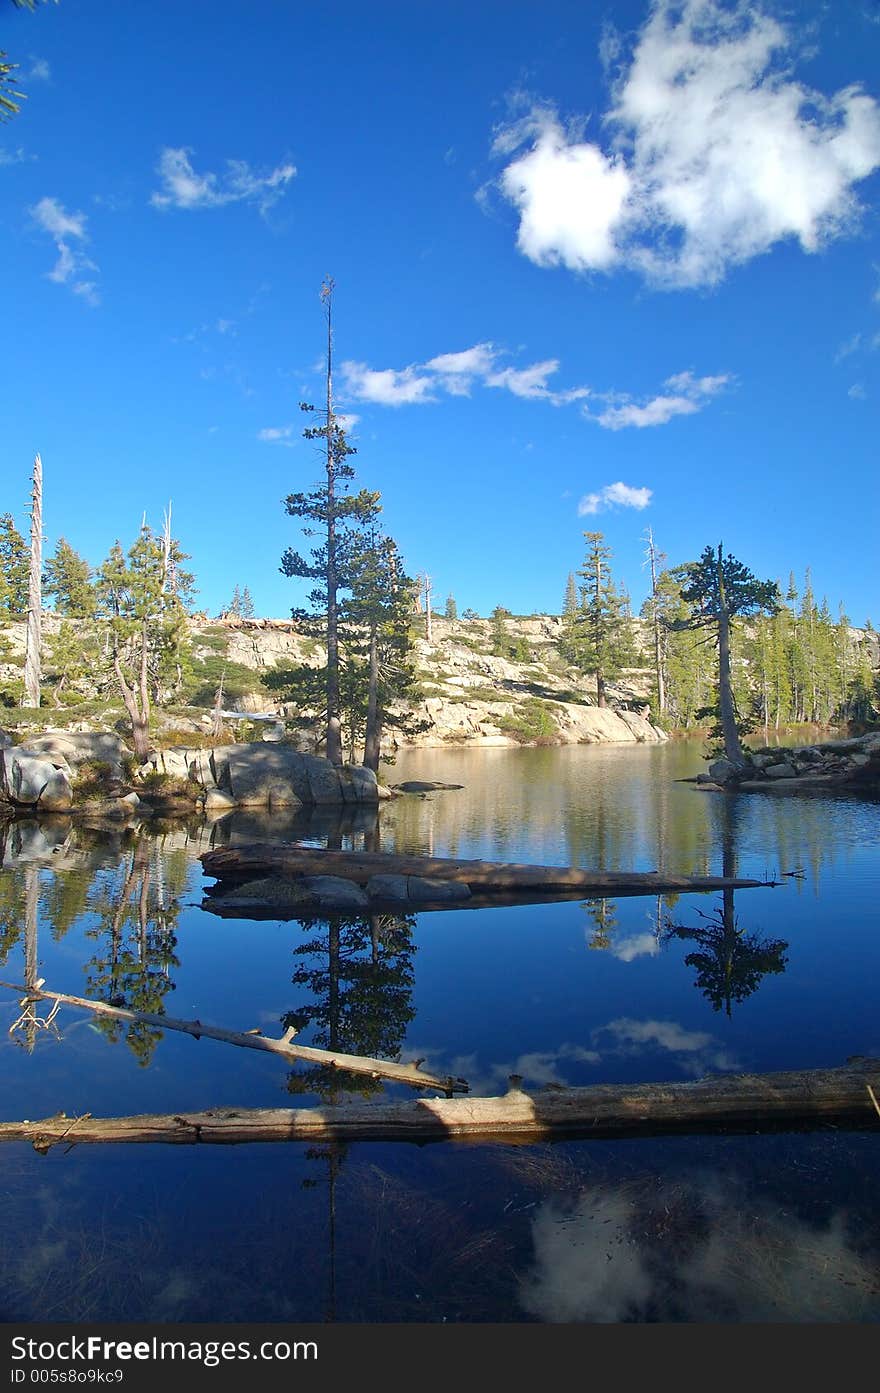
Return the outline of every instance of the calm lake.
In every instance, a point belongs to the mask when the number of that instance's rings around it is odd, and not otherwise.
[[[474,1094],[504,1093],[511,1073],[530,1086],[698,1079],[708,1074],[841,1066],[850,1055],[880,1055],[880,800],[850,795],[712,795],[680,781],[704,768],[699,743],[659,746],[407,751],[383,777],[461,783],[464,789],[394,799],[370,825],[240,815],[211,824],[165,824],[108,833],[58,820],[10,824],[0,836],[0,978],[14,984],[43,977],[46,988],[241,1031],[298,1026],[297,1042],[424,1061],[425,1069],[466,1077]],[[880,1316],[880,1117],[874,1129],[503,1146],[458,1143],[198,1146],[56,1144],[41,1155],[24,1143],[4,1143],[0,1319],[25,1320],[480,1322],[876,1321]],[[333,846],[364,846],[383,849],[622,870],[733,874],[781,883],[737,892],[734,905],[696,894],[427,913],[384,921],[377,945],[366,920],[343,919],[332,959],[329,922],[225,919],[200,907],[207,880],[197,858],[212,845],[298,838]],[[0,1120],[314,1104],[345,1095],[318,1068],[146,1026],[103,1022],[71,1006],[24,1021],[16,992],[0,988]],[[353,1095],[411,1097],[406,1087],[346,1076]]]

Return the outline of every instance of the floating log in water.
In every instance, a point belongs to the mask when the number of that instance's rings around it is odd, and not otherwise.
[[[180,1114],[106,1118],[58,1116],[38,1121],[0,1123],[0,1141],[30,1141],[40,1151],[56,1143],[140,1142],[226,1144],[280,1141],[408,1141],[416,1143],[455,1140],[516,1144],[579,1138],[642,1138],[670,1134],[808,1129],[822,1127],[876,1128],[878,1124],[869,1090],[880,1085],[880,1058],[858,1058],[841,1068],[756,1075],[720,1076],[694,1082],[572,1088],[548,1087],[532,1093],[523,1091],[514,1075],[509,1093],[501,1097],[429,1098],[399,1102],[351,1103],[307,1109],[213,1110]]]
[[[163,1015],[122,1008],[36,987],[30,988],[0,981],[0,987],[24,994],[21,1004],[37,1000],[49,1000],[87,1010],[97,1015],[186,1033],[198,1039],[204,1037],[246,1048],[270,1052],[294,1062],[299,1060],[376,1077],[383,1077],[412,1086],[438,1089],[444,1092],[467,1091],[469,1085],[462,1079],[440,1078],[422,1071],[417,1065],[328,1051],[290,1043],[295,1031],[291,1028],[280,1038],[267,1037],[258,1032],[234,1032],[206,1025],[199,1021],[185,1021]]]
[[[204,871],[225,884],[237,884],[269,875],[289,877],[327,875],[366,885],[373,876],[401,876],[453,881],[488,895],[503,891],[561,892],[572,891],[581,896],[620,896],[752,888],[773,883],[754,880],[691,876],[662,872],[594,872],[575,867],[546,866],[380,853],[333,851],[291,844],[217,848],[200,856]]]

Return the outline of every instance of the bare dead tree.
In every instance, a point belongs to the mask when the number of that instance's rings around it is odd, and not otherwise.
[[[41,457],[38,452],[34,457],[32,491],[30,553],[24,684],[21,706],[36,707],[40,706],[41,654],[42,564],[42,468]]]
[[[666,711],[664,635],[660,621],[657,592],[657,565],[658,555],[662,560],[663,554],[657,552],[652,529],[649,525],[644,536],[647,546],[646,559],[650,566],[652,590],[652,617],[654,652],[658,694],[658,709],[661,714]]]

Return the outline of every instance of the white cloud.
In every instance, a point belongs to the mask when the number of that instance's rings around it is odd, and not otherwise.
[[[862,383],[855,383],[848,390],[848,397],[855,400],[865,400],[867,396],[866,389]]]
[[[365,363],[343,362],[342,371],[346,389],[358,399],[393,406],[437,401],[440,392],[455,396],[469,396],[475,385],[506,390],[519,398],[547,400],[556,406],[592,395],[586,386],[556,392],[549,385],[549,379],[558,372],[560,364],[557,359],[549,359],[520,368],[497,364],[502,351],[489,342],[483,342],[465,350],[437,355],[424,363],[400,369],[372,370]]]
[[[614,957],[624,962],[629,962],[641,956],[657,956],[661,950],[656,934],[646,930],[641,933],[627,936],[611,941],[610,950]]]
[[[687,1075],[698,1077],[711,1068],[719,1071],[732,1070],[739,1067],[738,1059],[709,1033],[685,1030],[678,1022],[647,1019],[618,1018],[593,1031],[593,1044],[610,1035],[616,1050],[626,1055],[635,1055],[646,1049],[662,1049],[673,1055],[680,1070]]]
[[[627,266],[663,287],[713,285],[731,268],[794,238],[810,254],[853,226],[860,210],[852,187],[880,165],[880,107],[854,84],[827,98],[794,80],[789,67],[793,33],[755,7],[722,5],[719,0],[655,0],[628,64],[624,65],[603,123],[611,137],[605,146],[585,140],[581,123],[565,125],[553,108],[535,103],[529,114],[495,134],[494,153],[515,156],[504,168],[497,185],[519,214],[517,239],[520,250],[538,265],[562,265],[579,272]]]
[[[579,516],[594,515],[609,508],[620,507],[633,508],[640,511],[649,505],[652,495],[652,490],[645,487],[632,487],[618,481],[580,499],[577,510]]]
[[[519,210],[520,218],[517,240],[520,251],[539,265],[563,264],[577,271],[610,267],[619,257],[613,234],[631,190],[631,178],[620,160],[606,157],[597,146],[570,142],[558,119],[544,110],[535,113],[537,132],[529,151],[506,166],[499,183],[504,194]]]
[[[50,66],[47,60],[39,58],[34,58],[31,66],[25,76],[26,80],[47,81],[51,81],[51,73]]]
[[[436,379],[412,366],[399,370],[394,369],[374,370],[362,363],[347,361],[342,364],[341,371],[346,390],[359,400],[390,406],[396,406],[434,400],[433,391]]]
[[[556,407],[593,398],[611,403],[595,414],[584,404],[583,415],[607,429],[664,424],[675,416],[697,412],[732,379],[725,374],[697,378],[690,370],[673,375],[663,384],[666,392],[640,404],[620,393],[600,393],[586,385],[556,390],[550,383],[560,369],[560,361],[553,357],[520,367],[501,363],[502,350],[487,340],[464,350],[440,354],[420,364],[376,370],[361,362],[345,361],[341,368],[343,387],[354,399],[393,407],[436,402],[442,394],[461,397],[470,396],[475,386],[507,391],[520,399],[545,401]]]
[[[360,420],[360,416],[354,413],[334,413],[336,421],[341,429],[347,433],[353,432]]]
[[[237,202],[256,203],[263,214],[282,196],[297,171],[294,165],[286,163],[265,174],[258,174],[243,160],[227,160],[225,174],[197,174],[190,161],[191,150],[186,147],[165,147],[161,153],[157,167],[163,187],[152,195],[150,201],[153,206],[161,209],[174,208],[189,210],[218,207]]]
[[[97,286],[94,281],[76,281],[71,286],[73,293],[83,298],[90,306],[95,307],[100,304],[100,296],[98,292]],[[87,265],[91,266],[90,261]]]
[[[617,403],[594,416],[585,407],[584,414],[606,429],[617,430],[629,427],[642,428],[664,425],[677,416],[694,414],[700,410],[731,381],[730,375],[719,375],[696,378],[689,370],[669,377],[663,384],[667,391],[652,398],[643,404],[634,403],[626,398],[617,398]]]
[[[469,395],[474,377],[483,378],[492,370],[497,352],[491,343],[480,343],[470,349],[459,352],[442,354],[430,360],[424,365],[427,370],[436,373],[441,377],[444,388],[453,395]]]
[[[46,274],[49,279],[59,284],[65,284],[91,306],[96,306],[100,301],[95,281],[88,278],[88,272],[98,269],[79,246],[72,246],[71,241],[81,244],[88,240],[85,215],[81,212],[69,213],[57,199],[45,197],[29,209],[31,217],[38,227],[52,237],[58,252],[58,258],[54,267]]]
[[[861,348],[862,338],[861,332],[857,332],[848,340],[840,346],[835,354],[834,363],[837,364],[858,351]]]
[[[607,409],[597,417],[599,424],[608,429],[617,430],[631,426],[641,428],[666,424],[676,416],[696,413],[699,408],[692,400],[679,396],[657,396],[643,406],[632,404]]]
[[[86,240],[86,216],[82,213],[69,213],[57,199],[44,197],[29,210],[36,223],[56,239],[71,237],[81,240]]]
[[[553,359],[539,362],[522,369],[507,367],[493,373],[486,377],[486,386],[506,389],[516,396],[527,399],[542,399],[558,405],[587,397],[591,394],[589,388],[581,387],[561,392],[553,391],[548,384],[548,379],[557,373],[560,365],[558,360]]]
[[[289,448],[293,447],[295,443],[292,439],[294,432],[294,425],[288,425],[282,427],[264,428],[258,431],[257,440],[266,443],[283,445]]]
[[[628,1018],[618,1018],[608,1023],[602,1030],[623,1042],[637,1044],[655,1044],[664,1049],[674,1052],[702,1051],[713,1043],[713,1036],[707,1032],[688,1031],[675,1021],[639,1020]]]
[[[0,147],[0,166],[22,163],[32,157],[28,157],[23,147],[18,147],[14,150],[8,150]]]

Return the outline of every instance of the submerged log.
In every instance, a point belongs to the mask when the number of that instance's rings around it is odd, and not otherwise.
[[[29,1001],[48,1000],[86,1010],[100,1016],[186,1033],[198,1039],[204,1037],[241,1047],[274,1053],[290,1061],[303,1061],[376,1077],[383,1077],[412,1086],[438,1089],[444,1092],[467,1091],[468,1085],[463,1079],[441,1078],[422,1071],[417,1065],[322,1050],[317,1048],[291,1044],[295,1031],[291,1028],[280,1038],[267,1037],[258,1032],[235,1032],[206,1025],[199,1021],[185,1021],[164,1015],[133,1010],[36,987],[30,988],[0,981],[0,987],[25,994],[21,1002],[23,1006]]]
[[[56,1143],[140,1142],[226,1144],[279,1141],[408,1141],[416,1143],[456,1140],[513,1144],[580,1138],[644,1138],[668,1134],[802,1130],[825,1127],[876,1128],[878,1123],[869,1089],[880,1086],[880,1058],[857,1058],[840,1068],[755,1075],[719,1076],[694,1082],[575,1088],[548,1087],[532,1093],[522,1090],[515,1075],[509,1092],[501,1097],[429,1098],[399,1102],[349,1103],[305,1109],[218,1109],[181,1114],[106,1118],[58,1116],[41,1120],[0,1123],[0,1141],[29,1141],[41,1152]]]
[[[693,876],[662,872],[596,872],[574,867],[547,866],[395,854],[337,851],[288,844],[217,848],[200,856],[204,871],[224,884],[238,884],[268,875],[290,877],[323,875],[336,876],[364,886],[375,876],[402,876],[455,881],[488,895],[501,891],[575,892],[579,895],[618,896],[750,888],[773,884],[756,880]]]

